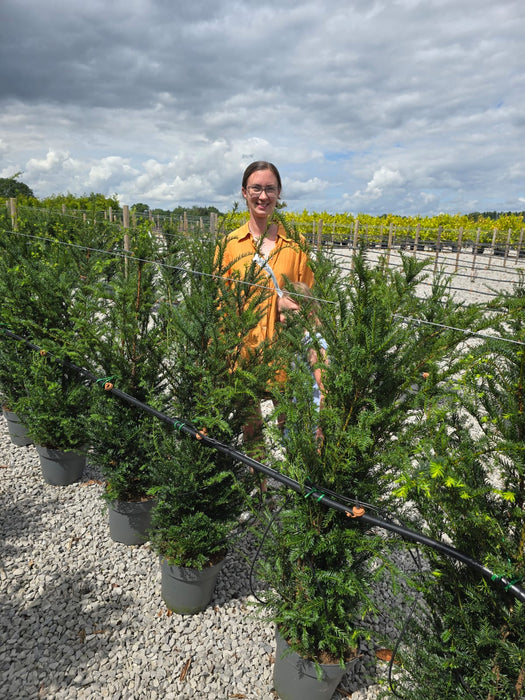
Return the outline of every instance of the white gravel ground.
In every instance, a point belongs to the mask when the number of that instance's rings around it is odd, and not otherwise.
[[[88,465],[81,482],[65,487],[49,486],[42,479],[38,456],[34,447],[17,447],[11,443],[3,417],[0,424],[0,697],[8,700],[41,698],[94,700],[98,698],[164,700],[224,700],[235,698],[274,700],[272,685],[274,642],[274,626],[255,616],[248,580],[250,545],[246,540],[239,551],[231,553],[220,575],[211,605],[202,613],[192,616],[169,614],[160,594],[160,568],[157,556],[148,545],[128,546],[111,541],[98,473]],[[359,700],[376,697],[375,687],[352,694],[348,683],[345,696]]]

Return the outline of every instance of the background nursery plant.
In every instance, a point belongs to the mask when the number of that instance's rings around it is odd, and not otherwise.
[[[37,445],[63,451],[87,449],[87,418],[89,407],[90,387],[77,371],[69,366],[71,354],[67,355],[64,362],[60,354],[56,355],[34,351],[24,379],[25,394],[18,399],[14,405],[15,411],[27,427],[28,434]]]
[[[24,346],[22,341],[16,344],[6,337],[5,343],[11,343],[8,368],[4,368],[17,383],[12,409],[25,419],[29,433],[37,444],[65,450],[75,448],[86,443],[86,419],[89,403],[89,390],[83,378],[71,365],[85,366],[88,359],[84,337],[78,333],[78,328],[85,322],[90,309],[89,300],[92,282],[97,278],[96,257],[88,254],[87,249],[80,245],[83,229],[82,222],[67,221],[51,216],[44,218],[40,217],[37,226],[30,215],[27,219],[19,218],[17,230],[3,235],[1,241],[2,292],[1,315],[6,330],[32,344]],[[95,242],[93,233],[83,243]]]
[[[20,301],[27,297],[29,290],[22,287],[20,279],[20,266],[29,253],[29,247],[27,239],[21,237],[10,231],[10,223],[5,209],[0,209],[0,370],[0,395],[2,407],[13,412],[16,400],[25,393],[23,382],[24,371],[31,352],[24,342],[17,342],[11,333],[23,337],[27,334],[27,327],[24,321],[24,313],[20,314],[21,306]]]

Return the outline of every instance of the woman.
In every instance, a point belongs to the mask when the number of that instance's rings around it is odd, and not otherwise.
[[[256,348],[260,343],[273,338],[277,319],[277,302],[285,283],[303,282],[310,287],[315,277],[310,267],[304,237],[289,236],[281,222],[273,217],[282,188],[281,177],[275,165],[266,161],[254,161],[244,171],[242,182],[242,195],[246,202],[249,214],[248,222],[228,235],[222,255],[222,274],[246,279],[248,270],[252,271],[255,264],[262,272],[257,282],[274,291],[260,304],[260,320],[246,341],[247,348]],[[244,428],[244,440],[247,452],[256,459],[263,459],[265,454],[262,436],[262,420],[260,406],[255,406],[253,418]]]
[[[313,273],[309,265],[304,238],[296,238],[289,235],[282,224],[273,218],[275,208],[281,192],[281,177],[275,165],[265,161],[257,161],[250,164],[245,170],[242,181],[242,195],[246,201],[250,217],[248,222],[228,235],[222,258],[222,269],[227,276],[238,274],[242,280],[253,263],[255,256],[260,256],[273,273],[265,272],[261,275],[261,282],[276,292],[271,294],[261,310],[261,318],[257,328],[250,334],[249,345],[254,348],[264,340],[273,338],[277,316],[277,305],[278,293],[286,282],[303,282],[312,287]]]

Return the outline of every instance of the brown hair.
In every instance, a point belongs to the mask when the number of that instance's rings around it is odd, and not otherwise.
[[[270,170],[275,176],[277,180],[278,189],[280,194],[282,187],[281,178],[278,170],[276,166],[272,163],[265,161],[254,161],[245,169],[242,180],[242,188],[245,189],[247,185],[247,182],[250,176],[255,172],[263,170]]]

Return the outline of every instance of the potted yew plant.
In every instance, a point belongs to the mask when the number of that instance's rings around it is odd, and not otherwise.
[[[129,545],[143,544],[147,539],[151,523],[151,512],[155,502],[152,492],[154,485],[160,446],[166,438],[166,430],[160,422],[142,409],[130,405],[125,401],[99,387],[93,401],[89,430],[92,447],[92,461],[100,470],[105,483],[103,498],[108,510],[110,536],[114,541]],[[137,392],[135,396],[141,401],[153,406],[154,400],[153,394]],[[128,392],[133,392],[136,387],[128,386]]]
[[[85,359],[83,340],[76,332],[77,324],[85,310],[85,287],[93,270],[89,256],[76,246],[70,248],[63,243],[79,241],[80,236],[79,225],[69,222],[69,228],[49,217],[39,219],[31,210],[26,218],[19,217],[17,232],[2,237],[1,274],[1,319],[5,327],[3,345],[8,364],[2,371],[5,391],[8,373],[11,381],[9,401],[12,410],[26,422],[29,435],[40,451],[53,450],[53,457],[40,454],[43,469],[53,466],[56,456],[60,465],[60,453],[64,453],[68,465],[77,459],[76,453],[86,444],[85,420],[89,404],[89,388],[80,373],[74,369],[73,363]],[[81,455],[78,467],[66,467],[61,477],[61,466],[55,474],[43,475],[50,483],[71,482],[80,477],[85,455]],[[30,230],[31,238],[24,234]]]
[[[421,584],[420,605],[407,626],[405,619],[396,621],[404,636],[404,643],[399,653],[400,671],[396,674],[395,692],[411,700],[423,697],[444,700],[466,697],[521,699],[525,689],[525,606],[522,594],[519,599],[513,588],[519,586],[523,595],[525,576],[525,416],[524,412],[525,340],[525,280],[522,273],[512,292],[500,293],[485,306],[479,325],[471,325],[472,330],[483,329],[484,338],[468,345],[454,362],[457,371],[447,382],[438,375],[433,379],[439,391],[418,418],[425,427],[414,462],[398,477],[397,490],[399,497],[411,499],[414,527],[436,540],[448,538],[459,551],[485,565],[494,574],[483,578],[478,569],[434,551],[428,553],[430,565]],[[450,366],[452,358],[448,357],[442,366]]]
[[[26,394],[19,397],[14,404],[15,412],[27,427],[28,434],[34,444],[39,455],[43,476],[46,482],[55,485],[67,485],[80,479],[87,460],[87,419],[91,390],[90,384],[84,380],[76,369],[72,369],[59,357],[43,351],[34,351],[32,360],[24,380]]]
[[[254,569],[268,588],[260,602],[276,624],[277,646],[274,682],[277,693],[284,698],[330,698],[361,640],[371,635],[365,619],[375,611],[373,582],[385,568],[395,573],[389,554],[392,541],[368,530],[357,518],[349,518],[322,505],[326,495],[343,500],[351,513],[353,504],[379,504],[387,512],[394,499],[390,483],[410,463],[417,427],[407,419],[421,400],[422,375],[443,355],[431,326],[409,327],[403,319],[410,316],[439,320],[444,288],[436,287],[426,302],[417,298],[416,287],[421,280],[424,264],[403,255],[400,271],[389,270],[381,261],[374,270],[366,265],[362,255],[356,255],[351,276],[342,275],[334,262],[317,256],[315,296],[325,300],[318,309],[319,325],[309,313],[295,315],[276,341],[286,365],[288,380],[275,396],[277,412],[286,416],[286,430],[282,439],[285,457],[279,468],[302,485],[305,495],[288,495],[277,515],[269,513],[268,532],[259,527],[254,534],[265,532],[261,545],[263,555]],[[302,361],[305,329],[323,335],[327,346],[328,365],[323,366],[324,404],[320,413],[313,410],[311,367]],[[459,342],[459,334],[449,342]]]
[[[166,363],[167,392],[171,397],[170,414],[195,427],[202,435],[206,434],[222,443],[238,445],[243,426],[253,411],[253,404],[259,400],[273,371],[269,363],[269,348],[264,346],[251,353],[244,351],[244,341],[259,319],[259,305],[269,292],[259,285],[230,284],[221,278],[221,251],[216,256],[216,241],[210,238],[206,240],[188,240],[186,268],[193,271],[186,276],[179,305],[164,304],[159,311],[168,325]],[[246,506],[246,493],[253,483],[253,477],[245,467],[229,455],[205,445],[201,440],[178,434],[175,430],[171,460],[162,462],[163,469],[156,492],[158,500],[153,516],[152,545],[161,558],[162,596],[169,608],[182,614],[192,614],[206,607],[212,595],[217,576],[239,525],[239,515]],[[260,273],[254,266],[252,280],[261,282]]]
[[[14,411],[15,402],[25,393],[23,380],[30,353],[25,341],[16,339],[27,330],[23,314],[25,290],[20,288],[20,263],[25,259],[28,248],[27,241],[11,232],[11,222],[4,209],[0,209],[0,396],[2,409],[12,442],[19,446],[31,445],[31,440],[27,435],[27,430]]]
[[[167,402],[162,382],[165,341],[165,321],[158,313],[157,267],[152,261],[159,258],[159,246],[147,223],[129,230],[130,254],[121,250],[119,255],[107,258],[105,265],[110,267],[112,272],[110,284],[101,279],[94,296],[99,323],[95,326],[86,322],[81,334],[90,340],[91,353],[97,365],[100,378],[93,399],[89,430],[93,461],[100,469],[105,482],[103,498],[108,505],[110,536],[116,541],[131,545],[145,543],[151,522],[151,512],[154,502],[151,490],[156,483],[155,476],[158,470],[155,463],[163,452],[162,445],[166,431],[163,425],[140,407],[141,403],[164,408]],[[132,404],[106,390],[112,386],[131,396],[139,405]]]
[[[11,441],[18,446],[26,446],[32,443],[31,439],[28,435],[26,427],[14,410],[16,402],[25,393],[23,380],[24,376],[24,371],[27,366],[29,357],[29,351],[25,342],[19,340],[5,328],[1,328],[0,333],[0,400],[4,417],[6,421]]]

